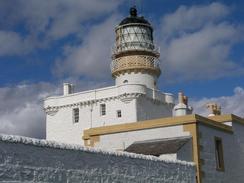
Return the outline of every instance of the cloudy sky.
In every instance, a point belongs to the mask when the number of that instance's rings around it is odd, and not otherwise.
[[[75,83],[77,91],[112,85],[113,83],[109,68],[111,52],[111,48],[114,42],[114,28],[124,16],[128,16],[128,8],[136,2],[140,14],[147,18],[154,27],[154,38],[161,51],[161,62],[162,74],[158,85],[161,90],[175,94],[179,91],[184,91],[190,98],[190,102],[195,109],[195,113],[206,115],[205,103],[216,102],[221,105],[224,113],[232,113],[244,117],[244,1],[240,0],[213,1],[209,0],[137,0],[131,1],[127,0],[27,0],[0,0],[0,129],[0,133],[15,134],[40,138],[45,138],[45,117],[42,106],[44,98],[51,95],[57,95],[61,93],[63,81]]]

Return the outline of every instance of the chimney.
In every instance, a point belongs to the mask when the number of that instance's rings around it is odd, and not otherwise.
[[[179,92],[178,95],[178,103],[184,103],[184,96],[183,92]]]
[[[209,103],[207,104],[206,105],[209,110],[210,110],[210,115],[209,113],[208,117],[212,116],[221,115],[221,106],[216,103]]]
[[[188,106],[188,97],[184,95],[184,93],[183,92],[179,92],[178,95],[178,104],[176,105],[175,106],[173,110],[173,115],[176,116],[182,116],[190,114],[192,114],[193,108],[190,106]]]
[[[63,83],[63,94],[64,96],[74,93],[74,85],[69,83]]]
[[[188,105],[188,97],[187,96],[183,96],[183,103],[186,105]]]

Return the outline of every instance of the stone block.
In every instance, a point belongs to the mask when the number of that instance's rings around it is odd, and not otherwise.
[[[42,168],[40,169],[36,169],[35,171],[35,175],[34,180],[37,182],[44,182],[53,183],[51,182],[55,183],[57,182],[62,183],[66,183],[67,181],[66,171],[54,169],[46,168]]]

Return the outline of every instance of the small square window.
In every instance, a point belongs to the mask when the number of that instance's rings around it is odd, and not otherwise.
[[[73,111],[73,121],[74,123],[78,123],[79,121],[79,108],[74,108]]]
[[[222,139],[218,137],[215,137],[215,149],[216,165],[216,169],[220,171],[224,171],[224,157],[223,150]]]
[[[100,115],[102,116],[106,115],[106,104],[100,104]]]
[[[122,116],[121,110],[117,110],[117,118],[121,118]]]

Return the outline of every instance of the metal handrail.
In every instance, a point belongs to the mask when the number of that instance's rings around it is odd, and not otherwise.
[[[130,46],[130,45],[128,44],[130,43],[126,43],[128,46],[126,46],[127,49],[122,48],[121,44],[120,46],[116,46],[116,45],[111,48],[112,54],[113,55],[115,55],[123,52],[130,51],[147,51],[152,52],[158,55],[159,53],[160,55],[160,47],[155,46],[153,45],[151,49],[143,47]],[[131,45],[133,45],[132,43]]]

